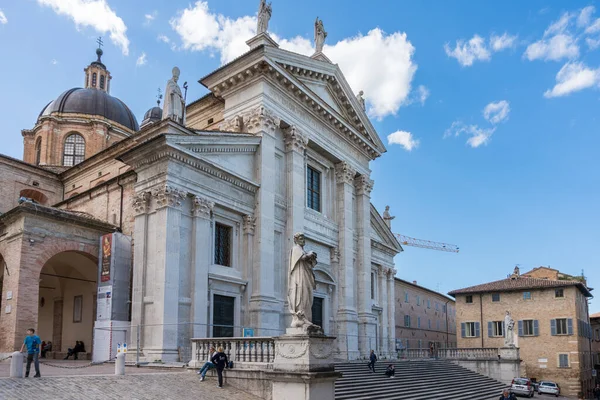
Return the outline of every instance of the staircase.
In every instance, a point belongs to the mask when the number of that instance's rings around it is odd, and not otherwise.
[[[396,372],[394,378],[389,378],[383,373],[391,361],[384,360],[376,364],[376,372],[372,373],[367,366],[367,361],[336,364],[335,370],[343,373],[343,377],[336,381],[335,390],[335,400],[353,400],[370,399],[383,400],[387,399],[400,400],[494,400],[499,398],[506,385],[492,379],[451,363],[443,361],[425,360],[394,361]]]

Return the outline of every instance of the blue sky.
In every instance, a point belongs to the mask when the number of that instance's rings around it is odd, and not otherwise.
[[[584,270],[591,286],[600,286],[599,252],[599,165],[597,151],[600,147],[597,116],[600,76],[600,10],[594,1],[505,1],[500,3],[449,1],[390,2],[373,1],[348,7],[348,1],[305,1],[301,3],[275,0],[269,30],[282,46],[300,52],[310,52],[314,18],[320,16],[328,33],[325,54],[341,66],[356,93],[363,88],[372,122],[386,144],[393,137],[387,153],[372,164],[375,187],[371,199],[381,212],[386,204],[391,206],[394,232],[425,239],[443,241],[461,246],[459,255],[409,247],[395,259],[400,277],[444,292],[505,277],[519,263],[522,271],[545,264],[574,275]],[[188,100],[194,100],[207,92],[197,80],[246,49],[242,42],[251,36],[258,1],[225,0],[204,2],[96,0],[86,3],[82,0],[27,0],[19,2],[0,0],[0,71],[3,93],[0,97],[1,153],[22,158],[21,129],[31,128],[42,107],[66,89],[83,85],[83,68],[95,58],[95,38],[101,34],[105,43],[103,60],[113,75],[111,94],[125,101],[141,121],[144,112],[155,103],[156,88],[163,88],[174,64],[182,70],[181,82],[189,81]],[[592,301],[591,311],[600,312],[600,302]]]

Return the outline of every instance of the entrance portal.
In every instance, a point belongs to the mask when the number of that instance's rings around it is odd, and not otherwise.
[[[76,341],[83,341],[87,353],[91,353],[93,340],[93,326],[95,318],[95,299],[97,291],[97,262],[92,256],[74,251],[66,251],[55,255],[46,262],[40,273],[38,308],[38,333],[43,342],[52,342],[52,352],[66,352],[68,348],[74,347]]]
[[[213,298],[213,337],[234,337],[234,312],[235,298],[226,296],[217,295],[215,294]]]

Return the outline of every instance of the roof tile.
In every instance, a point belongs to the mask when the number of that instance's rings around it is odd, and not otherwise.
[[[487,283],[456,290],[449,292],[449,295],[454,296],[458,294],[484,293],[489,292],[494,292],[517,291],[528,289],[538,289],[562,287],[577,286],[586,296],[591,297],[590,289],[586,287],[583,283],[577,281],[565,280],[554,280],[534,278],[520,276],[516,278],[509,278]]]

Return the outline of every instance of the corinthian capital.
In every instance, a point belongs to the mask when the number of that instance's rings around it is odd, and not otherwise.
[[[340,162],[335,165],[335,169],[336,179],[338,183],[344,183],[351,184],[354,182],[354,178],[356,174],[356,170],[351,167],[348,163],[344,162]]]
[[[151,196],[151,192],[143,191],[145,192],[136,193],[133,198],[132,204],[135,214],[138,215],[147,213],[149,208],[149,203]]]
[[[219,129],[222,131],[233,132],[242,132],[244,127],[243,124],[243,120],[242,116],[237,115],[235,116],[230,118],[226,120],[219,125]]]
[[[207,219],[209,219],[212,211],[214,207],[214,202],[211,201],[203,197],[198,196],[194,196],[193,201],[193,207],[192,212],[194,217],[201,217]]]
[[[280,126],[280,119],[274,115],[271,111],[267,109],[263,106],[259,106],[248,113],[244,116],[243,123],[245,131],[249,133],[257,133],[262,131],[269,132],[274,132],[276,128]]]
[[[369,178],[369,176],[365,175],[360,175],[359,177],[355,179],[355,185],[357,190],[357,194],[362,195],[366,195],[368,196],[372,190],[373,189],[374,181]]]
[[[164,186],[153,189],[152,195],[155,199],[157,208],[170,207],[177,207],[181,206],[182,202],[186,196],[186,192],[172,187],[168,185],[164,185]]]
[[[284,138],[286,151],[290,151],[295,150],[302,153],[305,150],[308,143],[308,137],[304,134],[295,126],[292,126],[284,131]]]

